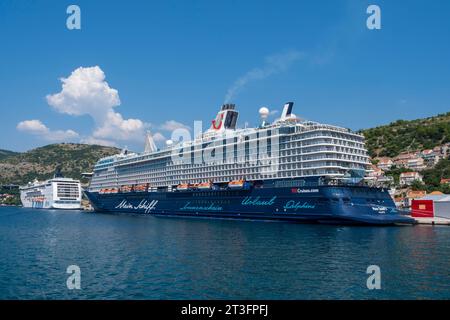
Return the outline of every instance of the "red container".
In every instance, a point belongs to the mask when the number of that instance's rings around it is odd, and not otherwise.
[[[433,218],[434,216],[434,209],[433,200],[412,200],[412,204],[411,208],[412,208],[411,212],[411,216],[417,218],[423,217],[428,218]]]

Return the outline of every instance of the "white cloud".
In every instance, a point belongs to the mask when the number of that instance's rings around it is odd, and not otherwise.
[[[165,142],[167,140],[165,136],[161,133],[160,132],[156,132],[156,133],[152,135],[154,142],[157,143]]]
[[[62,85],[61,92],[46,96],[49,105],[59,112],[75,116],[88,115],[94,119],[96,126],[91,136],[83,140],[86,141],[105,141],[109,143],[113,141],[144,141],[145,130],[149,125],[138,119],[124,119],[122,115],[113,109],[121,104],[118,92],[116,89],[111,88],[105,80],[105,75],[99,66],[94,67],[80,67],[73,71],[69,77],[61,79]]]
[[[105,80],[105,73],[97,66],[93,67],[80,67],[73,71],[68,78],[61,78],[62,86],[61,92],[51,95],[46,96],[48,104],[61,113],[77,116],[87,114],[93,116],[96,120],[103,117],[103,114],[109,111],[113,108],[120,105],[120,98],[117,90],[110,88],[108,83]]]
[[[117,146],[126,142],[144,142],[145,132],[151,125],[138,119],[124,119],[121,113],[116,112],[115,108],[121,104],[118,90],[110,87],[106,80],[105,74],[99,66],[92,67],[80,67],[75,70],[66,78],[61,78],[62,86],[60,92],[47,95],[46,99],[48,103],[55,111],[72,116],[88,115],[94,120],[95,126],[90,134],[82,137],[73,130],[60,130],[52,131],[39,120],[27,120],[18,124],[17,129],[40,137],[50,141],[78,140],[82,143],[110,146]],[[154,142],[164,142],[166,138],[162,132],[166,131],[171,131],[181,128],[191,129],[190,127],[174,120],[169,120],[162,124],[151,126],[160,131],[153,134]]]
[[[44,134],[48,132],[50,130],[39,120],[27,120],[20,122],[17,126],[17,130],[28,132],[34,134]]]
[[[191,128],[189,126],[185,125],[174,120],[169,120],[159,126],[160,129],[166,131],[173,131],[181,128],[190,130],[189,129]]]
[[[143,140],[145,133],[145,129],[149,126],[138,119],[130,119],[124,120],[121,114],[111,111],[106,114],[106,119],[93,133],[94,138],[106,139],[110,139],[123,141],[132,140]]]
[[[225,103],[229,102],[250,82],[258,80],[262,80],[272,75],[280,73],[285,71],[296,61],[304,57],[303,53],[296,51],[288,51],[288,52],[281,54],[274,55],[266,57],[264,66],[257,68],[251,70],[236,80],[230,88],[229,88],[225,97]]]
[[[26,132],[52,142],[64,141],[73,140],[79,138],[79,134],[72,130],[51,130],[44,124],[39,120],[27,120],[18,123],[17,128],[19,131]]]

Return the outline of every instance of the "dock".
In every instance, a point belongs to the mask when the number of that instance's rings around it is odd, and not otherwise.
[[[450,227],[450,219],[435,217],[414,217],[414,218],[418,224],[438,225],[449,225]]]

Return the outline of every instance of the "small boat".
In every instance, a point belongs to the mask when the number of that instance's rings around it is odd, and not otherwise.
[[[231,189],[249,189],[250,187],[250,183],[244,180],[234,180],[228,183],[228,187]]]
[[[147,192],[148,188],[148,185],[146,184],[142,184],[134,186],[134,191],[137,192]]]
[[[186,191],[190,189],[190,185],[188,184],[180,184],[177,186],[177,190],[180,191]]]
[[[101,188],[100,193],[105,194],[111,194],[118,193],[119,191],[119,189],[117,188],[108,189],[104,188],[106,189],[102,189]]]
[[[211,190],[213,187],[213,183],[209,181],[210,182],[199,183],[197,187],[200,190]]]
[[[122,193],[126,193],[131,192],[133,188],[131,187],[133,186],[129,186],[125,185],[120,187],[120,192]]]

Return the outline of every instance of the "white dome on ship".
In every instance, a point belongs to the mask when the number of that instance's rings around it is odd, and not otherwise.
[[[262,107],[259,109],[259,113],[262,118],[267,118],[269,114],[269,109],[266,107]]]
[[[169,139],[169,140],[166,141],[166,145],[168,146],[172,146],[173,145],[173,141]]]

